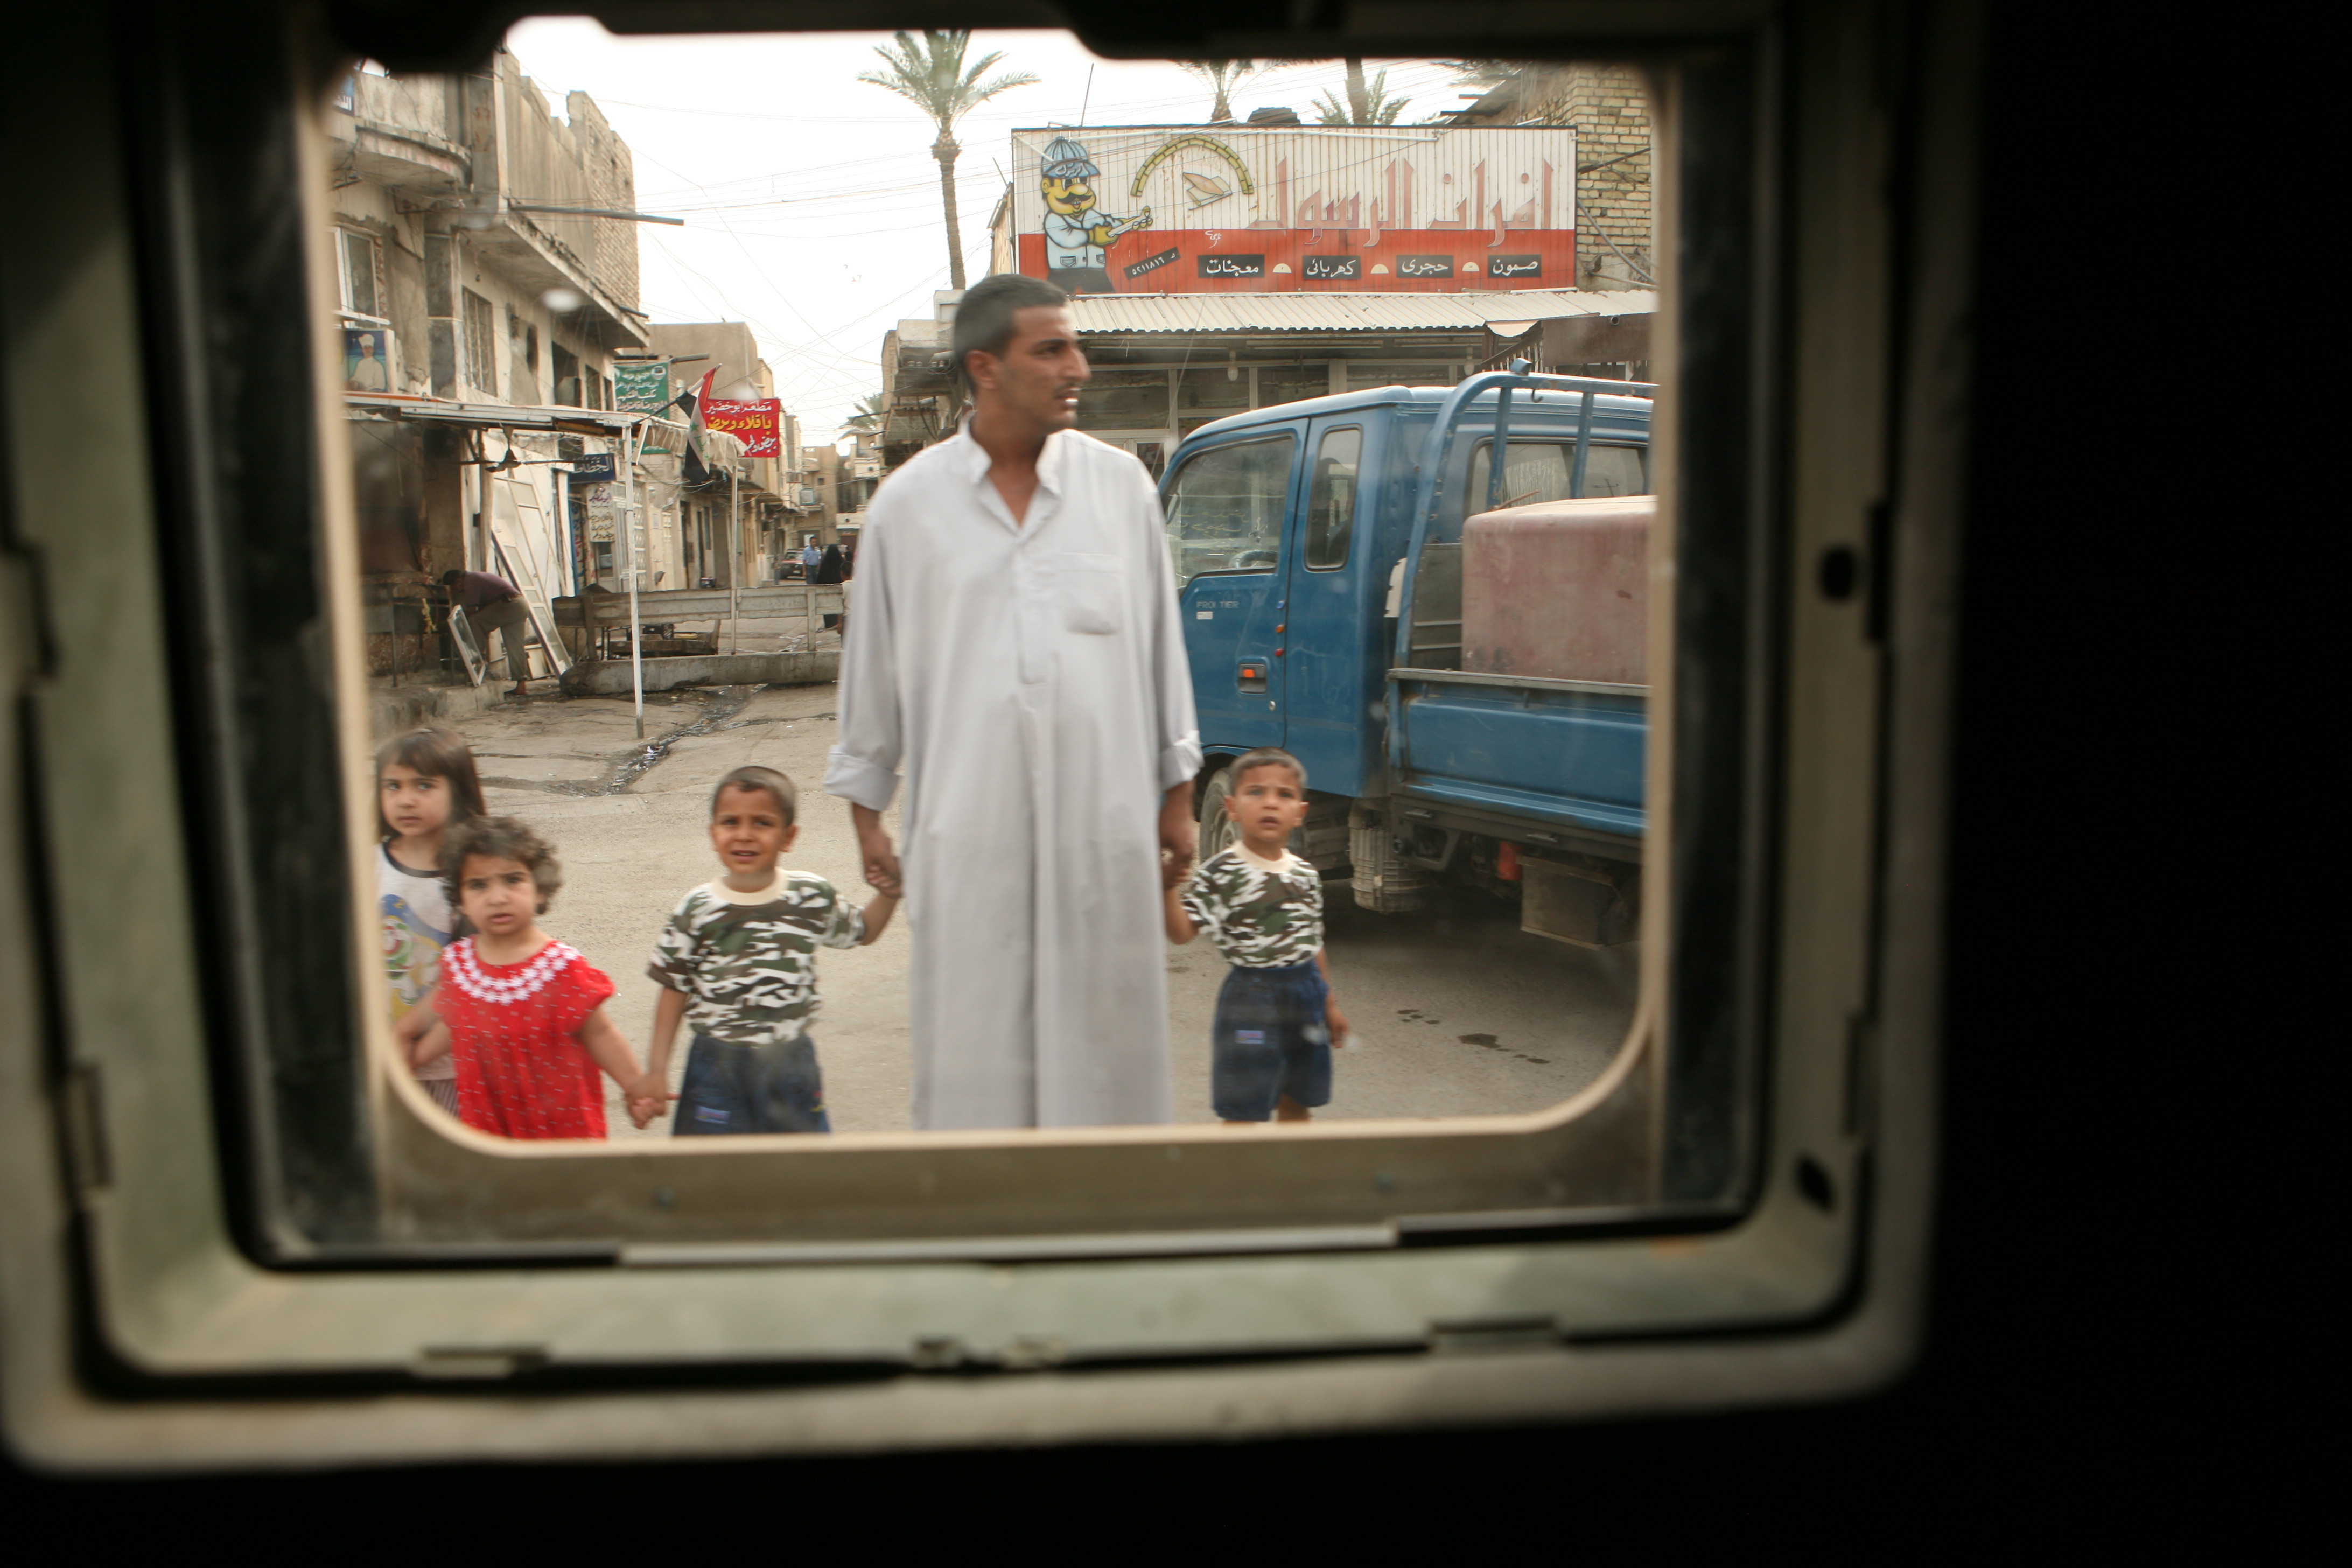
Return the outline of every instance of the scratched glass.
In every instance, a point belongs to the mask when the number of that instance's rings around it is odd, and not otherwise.
[[[1278,557],[1296,437],[1286,433],[1278,437],[1213,447],[1189,460],[1179,473],[1167,500],[1168,531],[1179,587],[1203,574],[1271,571]]]

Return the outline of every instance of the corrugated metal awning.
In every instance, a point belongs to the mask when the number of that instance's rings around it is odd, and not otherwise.
[[[397,395],[345,393],[345,402],[351,416],[369,416],[392,420],[415,420],[484,428],[551,430],[586,435],[610,435],[648,417],[641,413],[587,409],[565,405],[518,405],[467,403]]]
[[[1637,315],[1655,310],[1654,291],[1500,290],[1487,293],[1080,295],[1070,304],[1082,335],[1126,333],[1476,331],[1491,321],[1520,323],[1558,317]]]

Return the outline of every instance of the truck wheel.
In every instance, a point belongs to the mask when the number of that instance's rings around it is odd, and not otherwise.
[[[1392,826],[1377,813],[1358,808],[1349,814],[1350,857],[1353,866],[1352,893],[1357,905],[1377,913],[1406,913],[1422,908],[1429,880],[1425,871],[1404,861],[1397,847]]]
[[[1235,842],[1236,835],[1232,819],[1225,810],[1224,802],[1230,793],[1231,769],[1227,767],[1217,770],[1201,790],[1196,864],[1202,863]]]

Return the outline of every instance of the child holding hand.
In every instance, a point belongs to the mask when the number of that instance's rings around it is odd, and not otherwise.
[[[1185,885],[1164,895],[1168,940],[1181,946],[1203,929],[1233,967],[1220,994],[1213,1037],[1212,1109],[1229,1125],[1310,1120],[1310,1109],[1330,1102],[1333,1040],[1345,1040],[1349,1025],[1330,993],[1324,947],[1320,875],[1312,865],[1288,851],[1286,842],[1308,812],[1305,769],[1293,755],[1278,748],[1261,748],[1234,762],[1224,807],[1239,833],[1239,842],[1201,862]]]
[[[633,1122],[646,1127],[667,1102],[659,1079],[646,1078],[625,1038],[603,1010],[615,986],[575,950],[548,935],[536,924],[562,883],[552,847],[515,818],[485,816],[446,832],[441,866],[474,932],[444,949],[436,1002],[437,1019],[413,1050],[419,1069],[446,1056],[454,1059],[458,1116],[471,1128],[515,1139],[603,1139],[607,1135],[599,1068],[623,1085]]]
[[[712,797],[709,834],[723,876],[689,891],[677,907],[658,942],[648,973],[663,987],[655,1019],[648,1081],[665,1085],[667,1063],[680,1021],[691,1023],[693,1035],[673,1135],[829,1132],[814,1045],[806,1029],[818,1009],[814,949],[871,944],[885,931],[899,899],[895,887],[878,892],[861,912],[820,875],[780,868],[779,861],[798,838],[796,787],[782,773],[757,765],[737,768],[720,780]]]

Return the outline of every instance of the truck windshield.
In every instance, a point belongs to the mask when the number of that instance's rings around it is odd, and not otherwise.
[[[1515,438],[1509,441],[1500,505],[1510,506],[1569,499],[1574,451],[1572,444],[1554,441],[1524,441]],[[1645,448],[1630,446],[1603,445],[1596,441],[1589,447],[1584,491],[1586,499],[1649,494]],[[1486,510],[1492,443],[1482,440],[1472,456],[1466,491],[1468,514]]]
[[[1214,447],[1186,461],[1171,489],[1166,513],[1166,526],[1179,589],[1194,576],[1209,573],[1273,570],[1278,562],[1282,527],[1293,466],[1296,436],[1286,431],[1272,437]]]

